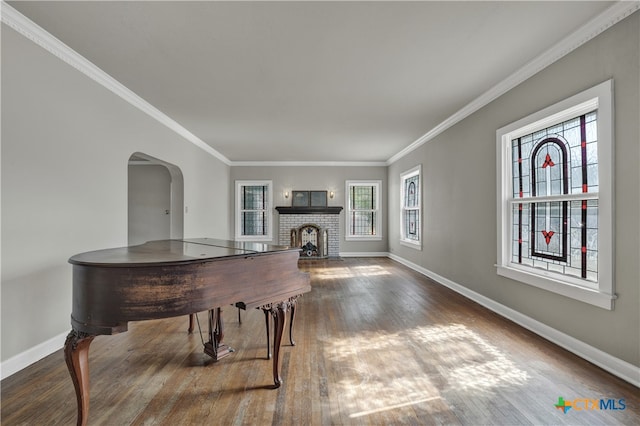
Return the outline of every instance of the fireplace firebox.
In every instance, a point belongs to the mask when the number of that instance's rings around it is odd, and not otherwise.
[[[300,257],[319,258],[327,257],[328,249],[328,233],[327,229],[323,229],[314,224],[305,224],[297,228],[291,229],[290,246],[293,247],[299,247],[301,250]]]

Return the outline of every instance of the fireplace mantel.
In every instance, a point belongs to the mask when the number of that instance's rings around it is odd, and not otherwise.
[[[280,214],[338,214],[342,211],[343,207],[337,206],[313,207],[307,207],[309,206],[301,207],[278,206],[276,209]]]

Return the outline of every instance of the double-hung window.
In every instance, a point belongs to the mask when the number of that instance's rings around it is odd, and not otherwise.
[[[612,271],[612,82],[608,81],[595,87],[505,127],[497,131],[498,159],[498,274],[611,310],[614,297]]]
[[[401,236],[400,243],[413,248],[421,249],[421,201],[422,197],[421,192],[421,166],[419,165],[407,171],[401,175]]]
[[[382,238],[381,233],[381,222],[380,197],[381,181],[346,181],[346,188],[348,202],[346,215],[346,226],[347,232],[345,238],[347,240],[379,240]]]
[[[236,240],[263,241],[270,241],[272,238],[272,181],[236,181]]]

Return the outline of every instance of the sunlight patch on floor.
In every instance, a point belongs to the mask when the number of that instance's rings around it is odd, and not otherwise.
[[[359,333],[353,336],[325,342],[326,359],[336,378],[341,411],[350,413],[351,418],[374,415],[390,410],[419,410],[433,413],[451,409],[443,394],[452,389],[473,394],[490,392],[496,388],[523,385],[529,378],[528,374],[516,366],[507,355],[477,333],[463,325],[453,324],[444,326],[427,326],[414,328],[395,333],[389,333],[380,331]],[[416,357],[414,346],[427,347],[430,354],[426,359]]]
[[[420,328],[412,330],[414,339],[427,345],[433,346],[441,355],[447,378],[453,387],[465,389],[487,390],[495,387],[524,384],[529,378],[527,372],[519,369],[509,358],[506,354],[473,331],[460,324],[453,324],[444,326]]]
[[[367,277],[376,276],[391,275],[391,272],[379,265],[371,265],[369,266],[357,266],[349,268],[345,267],[317,268],[319,269],[314,270],[314,279],[324,280],[333,279],[341,279],[359,277]]]

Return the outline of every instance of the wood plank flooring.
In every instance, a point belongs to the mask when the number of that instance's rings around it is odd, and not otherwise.
[[[216,363],[203,353],[200,335],[186,333],[188,317],[131,323],[128,332],[119,335],[96,337],[90,349],[91,389],[89,425],[445,425],[640,424],[640,390],[392,260],[384,258],[300,261],[300,268],[311,272],[313,290],[299,300],[295,326],[295,348],[283,337],[282,360],[283,387],[272,390],[271,362],[266,360],[264,317],[260,310],[244,311],[239,325],[235,308],[225,308],[225,342],[237,351]],[[77,416],[74,389],[60,351],[1,381],[1,425],[74,425]],[[572,402],[576,398],[625,400],[625,410],[570,410],[566,413],[554,407],[560,397]],[[205,315],[200,313],[200,323],[204,327]]]

